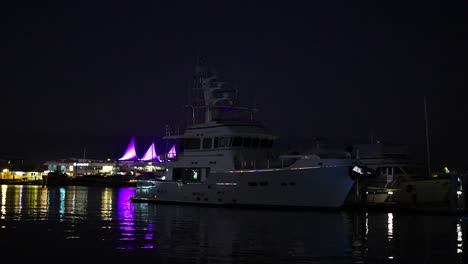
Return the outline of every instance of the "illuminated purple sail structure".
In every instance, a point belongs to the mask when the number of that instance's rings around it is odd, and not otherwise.
[[[157,154],[155,148],[155,146],[154,141],[141,159],[143,161],[147,161],[160,162],[160,158]]]
[[[140,160],[137,155],[135,149],[135,139],[133,136],[123,156],[117,160],[124,161],[136,161]]]
[[[171,149],[169,151],[167,155],[168,158],[175,158],[177,154],[176,151],[176,147],[174,144]]]

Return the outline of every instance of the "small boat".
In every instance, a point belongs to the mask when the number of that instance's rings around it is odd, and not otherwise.
[[[429,174],[424,166],[410,157],[409,152],[406,146],[389,146],[379,143],[374,144],[363,144],[354,146],[355,156],[364,166],[373,171],[372,176],[365,178],[361,184],[361,188],[360,193],[365,196],[365,203],[372,205],[408,205],[435,206],[445,206],[457,203],[457,201],[464,199],[463,194],[463,190],[461,177],[453,173],[446,172]]]
[[[121,174],[123,175],[118,174],[114,175],[98,174],[91,174],[89,175],[85,175],[73,177],[70,182],[70,185],[83,186],[94,186],[117,187],[136,187],[136,181],[133,181],[134,177],[129,174]]]
[[[262,122],[254,120],[256,109],[238,106],[236,99],[237,91],[218,79],[217,75],[205,65],[198,65],[194,80],[198,80],[194,90],[200,92],[199,97],[193,96],[194,102],[191,106],[193,122],[180,134],[167,133],[163,138],[172,150],[165,155],[161,155],[161,166],[165,168],[165,175],[156,179],[138,179],[135,195],[130,199],[134,202],[155,203],[179,203],[203,205],[230,206],[323,208],[338,208],[342,207],[361,170],[355,160],[348,155],[322,156],[314,154],[277,155],[273,150],[273,144],[277,139]],[[204,117],[198,122],[199,116]]]
[[[67,185],[70,183],[71,179],[66,173],[56,171],[52,171],[48,173],[44,175],[43,175],[42,179],[43,185],[53,186],[58,185]]]

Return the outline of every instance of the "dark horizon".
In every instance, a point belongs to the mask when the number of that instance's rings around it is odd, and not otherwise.
[[[467,8],[459,3],[433,2],[421,4],[402,1],[361,3],[340,1],[253,2],[249,1],[221,2],[214,1],[178,2],[141,1],[136,3],[121,1],[77,2],[47,1],[15,2],[2,3],[2,52],[1,105],[4,113],[0,135],[0,155],[47,159],[80,155],[85,150],[89,158],[119,158],[133,135],[137,138],[137,146],[146,149],[151,140],[164,135],[166,125],[183,127],[187,121],[184,109],[197,57],[206,56],[221,78],[238,88],[244,103],[259,107],[258,117],[280,137],[284,145],[300,143],[316,137],[325,137],[343,144],[366,143],[372,138],[388,144],[408,145],[420,160],[425,160],[426,136],[423,97],[427,98],[427,106],[431,161],[436,169],[445,166],[466,168],[466,150],[468,146],[466,119],[468,112],[466,95],[468,65]]]

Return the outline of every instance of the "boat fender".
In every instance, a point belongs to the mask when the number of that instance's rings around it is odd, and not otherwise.
[[[359,179],[357,178],[363,174],[363,172],[362,168],[358,165],[354,165],[349,167],[349,175],[350,177],[353,181]]]

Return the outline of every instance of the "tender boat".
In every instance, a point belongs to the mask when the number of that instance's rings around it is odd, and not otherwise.
[[[138,180],[135,195],[130,199],[134,202],[157,203],[179,203],[227,206],[286,207],[338,208],[342,207],[361,170],[354,159],[344,153],[340,156],[322,156],[315,154],[274,155],[273,145],[277,137],[270,132],[263,123],[255,120],[255,109],[238,106],[236,99],[237,91],[218,79],[217,75],[207,65],[199,65],[196,70],[194,91],[198,91],[200,96],[192,95],[193,102],[190,106],[193,121],[182,134],[172,134],[169,130],[163,138],[171,148],[170,155],[162,155],[160,165],[167,170],[163,178]],[[196,121],[199,116],[203,117],[201,121]]]
[[[457,203],[464,198],[461,178],[457,175],[449,172],[428,174],[426,168],[420,163],[412,159],[406,146],[391,146],[378,143],[372,144],[360,144],[354,146],[354,154],[361,164],[373,172],[371,177],[361,178],[364,180],[360,184],[360,193],[365,195],[365,201],[369,204],[423,205],[442,205],[446,204]]]

